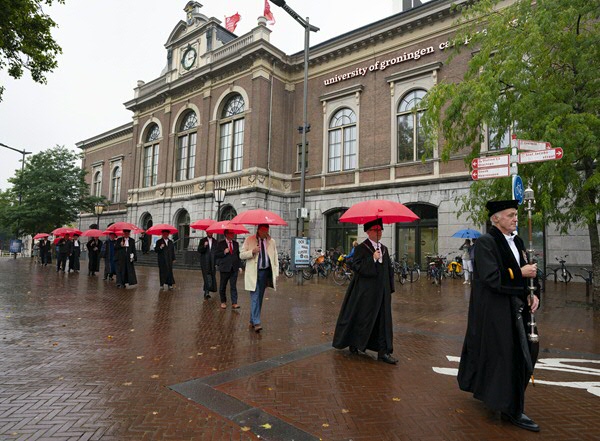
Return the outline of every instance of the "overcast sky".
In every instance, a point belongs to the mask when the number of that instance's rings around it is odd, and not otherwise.
[[[133,90],[138,80],[150,81],[158,77],[166,64],[165,42],[176,24],[185,18],[184,7],[188,0],[66,0],[66,5],[55,5],[45,10],[60,27],[52,34],[64,52],[58,59],[58,68],[47,76],[48,84],[42,85],[33,82],[27,71],[20,80],[13,80],[4,72],[0,72],[0,83],[6,87],[0,106],[0,143],[19,149],[36,153],[58,145],[63,145],[74,150],[76,143],[131,121],[132,113],[124,108],[123,103],[133,98]],[[288,0],[287,4],[321,30],[311,34],[311,46],[385,17],[393,13],[393,0]],[[238,12],[242,16],[235,33],[241,36],[256,26],[258,16],[263,14],[264,0],[200,0],[202,14],[224,21],[224,17]],[[304,29],[280,8],[271,4],[276,21],[272,27],[271,42],[288,54],[302,51],[304,43]],[[10,186],[7,181],[20,166],[21,154],[0,147],[3,160],[0,169],[0,189]]]

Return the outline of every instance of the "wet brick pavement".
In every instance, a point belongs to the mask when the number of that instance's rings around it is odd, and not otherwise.
[[[465,440],[600,440],[600,313],[586,306],[583,284],[557,285],[549,282],[543,309],[537,314],[542,351],[536,374],[536,386],[527,389],[526,412],[543,427],[539,435],[521,430],[501,421],[468,394],[458,390],[454,375],[466,324],[469,289],[456,279],[445,282],[441,289],[424,282],[398,287],[393,297],[395,354],[400,360],[397,367],[375,361],[372,354],[357,356],[329,347],[344,289],[327,280],[311,280],[300,288],[291,280],[281,278],[278,292],[267,291],[263,313],[264,332],[258,335],[248,329],[249,295],[240,289],[241,311],[221,310],[217,298],[205,302],[200,294],[201,271],[176,271],[177,289],[159,292],[157,268],[138,267],[139,286],[119,291],[113,284],[81,274],[56,274],[51,267],[34,266],[28,259],[0,260],[0,440]]]

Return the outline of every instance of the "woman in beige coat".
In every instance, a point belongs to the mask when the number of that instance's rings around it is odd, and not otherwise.
[[[270,287],[276,290],[276,279],[279,273],[279,268],[278,255],[275,240],[269,236],[269,225],[263,224],[258,226],[256,235],[249,236],[245,241],[240,252],[240,258],[246,261],[245,278],[245,289],[250,291],[251,301],[251,308],[250,325],[258,334],[262,329],[260,318],[265,288]]]

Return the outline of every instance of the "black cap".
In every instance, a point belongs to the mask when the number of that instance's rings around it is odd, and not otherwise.
[[[513,209],[518,209],[518,200],[501,200],[499,201],[488,201],[486,204],[486,208],[490,217],[495,214],[506,209],[515,208]]]
[[[364,229],[365,233],[367,231],[374,226],[375,226],[379,225],[383,231],[383,223],[381,218],[377,218],[377,219],[368,222],[364,224]]]

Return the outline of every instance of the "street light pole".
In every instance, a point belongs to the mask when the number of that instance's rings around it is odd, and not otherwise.
[[[100,229],[100,225],[99,223],[101,214],[102,214],[105,208],[105,206],[103,203],[99,202],[97,202],[94,207],[95,214],[97,215],[97,228]]]
[[[217,214],[217,219],[215,220],[219,221],[221,213],[220,212],[221,203],[224,201],[227,189],[223,188],[217,188],[215,189],[214,190],[214,198],[218,205]]]
[[[309,18],[303,19],[291,8],[287,5],[285,0],[269,0],[274,4],[282,8],[305,29],[304,50],[304,67],[303,90],[303,124],[300,129],[302,134],[301,159],[301,171],[300,194],[300,206],[297,212],[297,229],[296,233],[298,237],[303,236],[304,220],[306,216],[305,203],[305,186],[306,164],[306,148],[307,140],[306,134],[309,130],[309,125],[307,119],[308,80],[309,45],[310,31],[316,32],[320,30],[317,26],[310,25]]]
[[[0,143],[0,146],[3,147],[10,149],[19,153],[23,155],[22,161],[21,172],[23,172],[24,168],[25,156],[29,154],[32,154],[32,152],[28,152],[24,150],[19,150],[15,148],[9,146],[2,143]],[[21,205],[22,197],[21,193],[19,193],[19,205]]]

